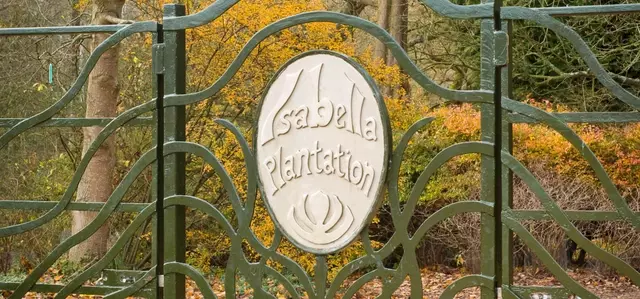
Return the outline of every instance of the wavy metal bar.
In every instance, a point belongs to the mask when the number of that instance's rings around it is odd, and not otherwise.
[[[334,278],[327,292],[327,298],[336,298],[336,294],[342,284],[349,276],[367,266],[372,265],[376,263],[376,259],[373,255],[369,254],[358,258],[348,263],[340,269],[338,273]]]
[[[271,24],[258,31],[246,44],[227,69],[219,79],[209,87],[201,91],[188,94],[173,94],[165,96],[165,107],[191,104],[208,98],[218,93],[231,79],[238,71],[253,50],[261,41],[274,34],[283,30],[297,25],[315,22],[331,22],[344,25],[351,25],[367,32],[385,44],[397,61],[399,66],[424,89],[428,92],[438,95],[448,100],[468,102],[491,102],[493,93],[489,91],[472,91],[448,89],[437,84],[424,74],[413,62],[402,48],[390,35],[387,31],[381,28],[376,24],[358,17],[332,12],[321,11],[304,13],[282,19]]]
[[[215,122],[223,126],[233,134],[240,146],[243,153],[245,166],[247,167],[247,174],[258,173],[255,159],[248,142],[238,128],[234,124],[227,120],[223,119],[216,119]],[[247,175],[247,196],[245,206],[246,213],[248,218],[251,219],[253,214],[257,190],[257,176],[251,175]]]
[[[165,151],[167,154],[177,152],[187,152],[196,155],[200,157],[213,168],[218,176],[222,181],[227,194],[228,194],[233,208],[238,218],[238,233],[261,255],[273,259],[284,266],[296,275],[305,288],[311,290],[311,283],[304,271],[299,265],[289,258],[265,247],[262,244],[255,235],[249,228],[251,217],[246,209],[242,207],[237,190],[227,171],[211,151],[202,145],[186,142],[171,142],[165,144]],[[233,234],[228,233],[232,240],[232,246],[241,252],[241,238],[233,238]],[[249,145],[243,137],[237,141],[246,146]],[[235,127],[230,123],[225,124],[230,127]],[[198,209],[203,210],[207,207],[203,206]],[[236,127],[235,131],[239,133]],[[253,207],[249,208],[253,211]]]
[[[56,298],[64,298],[72,293],[86,281],[102,270],[113,260],[126,244],[133,235],[155,211],[155,205],[151,204],[138,215],[122,234],[116,242],[100,260],[77,276],[71,281],[61,290],[57,293]],[[214,206],[210,203],[197,197],[186,195],[175,195],[165,198],[164,203],[165,208],[178,205],[188,207],[202,212],[215,219],[218,224],[224,229],[226,234],[231,238],[237,238],[237,235],[232,226],[221,212]]]
[[[412,249],[410,245],[408,245],[409,241],[409,240],[403,242],[403,254],[398,268],[392,271],[390,275],[392,277],[391,281],[386,281],[383,285],[381,294],[375,298],[391,298],[393,293],[396,291],[408,276],[410,280],[411,289],[410,290],[411,298],[421,298],[423,292],[421,276],[415,249]]]
[[[51,118],[49,120],[39,124],[40,127],[80,127],[101,126],[105,126],[115,118]],[[129,126],[149,126],[154,125],[154,120],[150,117],[140,117],[128,123]],[[24,119],[22,118],[0,118],[0,128],[9,128],[14,126]]]
[[[293,284],[280,273],[271,267],[267,266],[266,263],[270,258],[266,256],[262,255],[259,262],[257,264],[258,269],[261,271],[266,271],[259,274],[269,275],[273,276],[276,280],[281,282],[285,288],[293,298],[301,298]],[[272,243],[268,249],[270,251],[276,251],[280,244],[282,240],[282,234],[279,229],[275,229],[273,238]]]
[[[441,221],[457,214],[469,212],[477,212],[486,213],[491,216],[493,212],[493,204],[477,201],[466,201],[453,203],[444,207],[428,217],[422,224],[413,236],[409,242],[403,243],[406,255],[412,251],[415,252],[415,248],[425,233],[432,227]],[[393,237],[387,242],[381,250],[372,255],[366,255],[355,260],[346,265],[339,271],[331,285],[328,294],[329,298],[335,295],[341,283],[353,273],[367,266],[372,265],[390,255],[393,251],[400,243],[396,236],[397,230]],[[398,275],[411,275],[416,270],[404,270],[400,269],[395,272],[394,277]],[[409,260],[402,263],[405,267],[410,267],[418,264]],[[374,277],[380,274],[375,270],[369,274]],[[412,292],[417,292],[413,287],[412,285]],[[412,281],[418,279],[413,276]],[[352,293],[347,292],[345,296]],[[352,291],[357,291],[359,287]],[[384,271],[392,271],[388,269]]]
[[[15,210],[48,210],[54,207],[59,202],[55,201],[45,201],[42,199],[33,199],[29,200],[0,200],[0,209]],[[66,206],[66,210],[77,211],[99,211],[104,206],[104,202],[71,202]],[[117,207],[116,211],[123,212],[139,212],[145,208],[149,203],[122,203]]]
[[[457,214],[469,212],[478,212],[492,215],[494,206],[490,203],[477,201],[465,201],[463,202],[457,202],[446,206],[428,217],[421,225],[414,235],[409,239],[401,241],[404,251],[400,266],[392,275],[393,278],[391,283],[385,285],[385,289],[379,298],[389,298],[392,294],[402,282],[407,275],[411,278],[411,290],[412,298],[417,296],[420,297],[422,293],[422,283],[415,250],[424,234],[432,227],[438,223]],[[406,230],[403,233],[408,234]]]
[[[169,262],[164,264],[165,273],[177,273],[185,275],[194,280],[199,289],[204,297],[205,298],[217,298],[213,290],[205,278],[194,268],[188,264],[177,262]]]
[[[618,84],[609,74],[599,62],[594,54],[584,40],[572,29],[568,26],[545,13],[531,9],[522,7],[506,7],[502,9],[502,17],[506,19],[517,20],[526,20],[531,21],[551,30],[560,36],[565,38],[570,42],[601,84],[605,86],[610,91],[619,99],[625,103],[636,109],[640,109],[640,98],[636,96]]]
[[[81,90],[89,75],[102,54],[125,38],[135,33],[155,31],[156,26],[156,22],[150,21],[135,23],[127,26],[110,36],[105,40],[91,53],[80,74],[72,86],[58,101],[41,112],[31,117],[25,119],[21,121],[6,132],[0,138],[0,150],[4,148],[13,138],[32,127],[49,119],[66,106],[77,94]]]
[[[278,31],[291,26],[314,21],[321,21],[334,22],[354,26],[366,31],[386,44],[403,69],[419,84],[427,90],[448,99],[466,102],[476,102],[491,103],[492,92],[484,91],[474,91],[468,92],[449,90],[434,83],[419,70],[402,49],[387,33],[375,24],[356,17],[334,13],[324,12],[313,12],[298,15],[281,20],[268,26],[254,35],[218,81],[208,88],[200,92],[186,95],[173,95],[167,96],[167,106],[185,104],[198,101],[211,96],[219,91],[234,75],[252,50],[261,40]],[[615,188],[606,174],[599,171],[602,167],[593,154],[586,153],[594,159],[587,159],[597,173],[600,180],[611,197],[618,211],[637,228],[640,228],[640,220],[628,207],[619,194],[617,188]],[[447,1],[443,1],[449,3],[444,6],[458,9],[462,8]],[[557,122],[558,120],[546,112],[546,118]],[[563,130],[568,129],[567,125],[560,122]],[[576,135],[569,128],[569,135]],[[581,148],[588,148],[583,142]],[[514,103],[505,98],[503,101]],[[563,135],[563,131],[558,131]]]
[[[178,30],[192,28],[208,24],[218,18],[240,1],[238,0],[218,0],[200,12],[191,15],[178,17],[166,17],[163,21],[165,30]],[[460,5],[452,3],[448,0],[418,0],[424,5],[439,14],[448,17],[458,19],[490,18],[493,16],[492,9],[492,4]],[[581,6],[533,8],[532,9],[551,15],[564,16],[573,15],[596,14],[608,14],[640,12],[640,5],[636,4],[623,4],[619,5]]]
[[[459,202],[452,203],[435,212],[426,219],[418,228],[411,238],[409,250],[415,250],[421,240],[428,231],[430,229],[437,224],[442,221],[453,216],[463,213],[474,212],[478,212],[493,216],[493,204],[488,202],[476,201],[461,201]]]
[[[556,117],[567,123],[636,123],[640,122],[640,112],[567,112],[565,113],[551,113]],[[505,117],[510,123],[535,123],[535,121],[526,116],[518,114],[510,114]]]
[[[632,279],[636,284],[640,284],[640,273],[616,256],[600,248],[584,237],[575,226],[571,223],[562,210],[548,195],[533,175],[516,159],[508,153],[503,151],[501,159],[503,164],[520,177],[541,202],[545,209],[567,234],[567,235],[590,254],[606,263],[620,273],[625,275]],[[414,208],[418,198],[431,175],[445,162],[451,158],[460,155],[472,153],[478,153],[489,156],[493,156],[493,145],[485,142],[466,142],[453,145],[438,153],[422,173],[416,182],[413,188],[407,204],[411,210]],[[416,231],[416,235],[421,237],[425,232],[421,227]],[[429,221],[430,216],[425,222]]]
[[[103,295],[111,293],[117,291],[121,289],[121,287],[109,286],[83,286],[77,290],[78,292],[84,294]],[[64,286],[57,284],[53,284],[39,283],[34,285],[31,291],[41,293],[54,293],[61,289]],[[4,290],[9,291],[13,290],[18,287],[19,283],[9,282],[0,282],[0,290]]]
[[[407,271],[409,276],[411,289],[410,298],[419,298],[423,297],[423,288],[421,272],[419,266],[415,250],[409,252],[412,256],[408,263],[408,267]]]
[[[448,0],[419,0],[419,1],[439,14],[450,18],[459,19],[486,18],[493,18],[493,4],[489,3],[472,5],[460,5],[452,3]]]
[[[384,258],[390,255],[400,243],[401,242],[400,237],[400,236],[397,231],[394,231],[394,232],[387,243],[383,244],[382,248],[381,248],[377,251],[376,252],[377,256]],[[405,240],[409,238],[405,236]]]
[[[564,212],[571,221],[625,221],[618,211],[583,210],[564,210]],[[552,219],[545,210],[513,210],[514,216],[521,220],[547,220]],[[640,216],[640,212],[636,212],[636,216]]]
[[[57,293],[54,299],[65,298],[78,289],[83,283],[96,275],[100,271],[104,269],[119,253],[139,228],[155,213],[155,205],[150,205],[137,215],[133,221],[125,230],[115,243],[106,253],[102,258],[71,280]],[[145,276],[149,274],[148,271]]]
[[[290,258],[281,254],[276,251],[271,251],[267,248],[261,243],[253,231],[249,230],[246,230],[239,232],[245,239],[261,256],[265,256],[269,259],[272,259],[280,264],[287,269],[298,278],[304,289],[311,293],[313,292],[313,285],[309,277],[301,266]]]
[[[432,117],[428,118],[424,118],[414,123],[403,135],[393,152],[389,169],[388,184],[388,189],[389,203],[392,214],[396,214],[400,215],[401,213],[398,182],[400,169],[405,151],[410,141],[417,132],[432,122],[435,118]],[[394,227],[401,227],[401,224],[394,222]],[[392,221],[396,221],[395,217]]]
[[[132,284],[118,291],[106,295],[103,299],[119,299],[126,298],[133,295],[139,291],[151,282],[155,281],[156,271],[156,266],[154,266],[149,270],[139,279]]]
[[[552,16],[572,16],[593,15],[616,14],[632,13],[636,13],[640,12],[640,4],[612,4],[610,5],[592,5],[576,6],[558,7],[554,7],[532,8],[538,11],[548,14]]]
[[[82,158],[67,189],[63,195],[61,200],[56,203],[54,207],[41,216],[33,220],[23,223],[0,228],[0,238],[22,233],[36,228],[52,220],[65,210],[65,208],[72,198],[88,164],[91,159],[102,143],[116,130],[124,124],[142,114],[150,111],[154,108],[155,100],[153,100],[129,110],[121,114],[103,128]]]
[[[503,210],[503,224],[513,231],[533,252],[556,278],[559,282],[581,298],[592,298],[596,299],[599,298],[586,289],[570,277],[547,251],[519,222],[512,218],[509,210]]]
[[[165,207],[176,206],[183,206],[203,212],[216,221],[230,238],[235,238],[238,234],[233,229],[232,225],[220,210],[210,203],[200,198],[194,196],[186,195],[171,195],[173,196],[166,197],[164,205]]]
[[[488,276],[480,275],[469,275],[458,279],[452,283],[448,286],[446,288],[439,298],[445,299],[448,298],[453,298],[461,291],[467,288],[472,287],[476,287],[491,288],[493,285],[493,278]]]
[[[527,186],[538,198],[545,209],[560,226],[564,230],[568,237],[578,244],[578,246],[596,258],[609,265],[621,274],[625,275],[631,279],[636,285],[640,285],[640,274],[639,272],[616,256],[602,249],[583,236],[577,228],[573,225],[564,212],[552,199],[546,192],[535,176],[521,163],[514,157],[503,152],[502,158],[502,163],[511,169]]]
[[[281,233],[276,227],[275,235],[270,248],[266,248],[258,239],[250,229],[249,225],[253,215],[257,190],[257,177],[249,175],[247,189],[247,199],[244,208],[235,212],[242,213],[248,221],[239,222],[238,231],[261,256],[261,263],[265,263],[269,259],[274,259],[290,270],[295,273],[308,290],[312,290],[310,279],[299,265],[285,256],[280,254],[275,251],[281,240]],[[257,173],[257,166],[252,152],[248,143],[238,128],[230,122],[222,119],[214,121],[231,131],[241,147],[243,152],[245,165],[249,174],[253,173]],[[227,272],[231,271],[236,272],[237,266],[227,266]],[[248,266],[252,265],[243,256],[238,261],[246,263]],[[234,241],[231,246],[239,248]],[[235,293],[235,286],[234,284],[231,292]],[[226,288],[232,287],[230,286],[225,283]]]
[[[276,281],[279,281],[285,288],[286,289],[290,296],[289,298],[299,299],[302,298],[301,296],[293,285],[286,277],[271,267],[267,266],[264,267],[265,273],[265,275],[270,275],[274,277]]]
[[[152,148],[140,158],[133,166],[122,181],[116,188],[96,217],[85,227],[79,232],[68,238],[56,247],[27,277],[16,290],[12,298],[18,298],[24,295],[33,285],[37,280],[62,254],[74,246],[85,240],[101,227],[119,203],[131,185],[143,170],[156,160],[155,152]],[[202,157],[205,161],[211,165],[223,182],[223,185],[234,207],[242,210],[236,190],[228,174],[221,164],[209,150],[202,145],[185,142],[169,142],[164,145],[165,149],[165,155],[181,152],[187,152]],[[218,211],[219,215],[211,214],[214,218],[225,221],[220,222],[223,227],[226,220]],[[201,200],[199,208],[206,212],[209,207]],[[188,196],[175,197],[185,202],[189,202]],[[227,231],[233,237],[233,231],[228,223]]]
[[[406,277],[406,270],[402,269],[406,263],[402,262],[400,267],[393,272],[392,277],[393,277],[390,281],[388,280],[384,282],[382,286],[382,290],[381,294],[376,297],[376,299],[386,299],[391,297],[394,291],[398,289]],[[403,262],[405,259],[406,251],[402,258]]]
[[[155,152],[151,151],[146,153],[134,164],[132,168],[116,188],[100,211],[90,223],[77,233],[64,240],[62,243],[55,247],[52,251],[25,279],[11,296],[10,298],[21,298],[53,264],[57,259],[74,246],[87,239],[101,227],[111,215],[114,210],[130,187],[143,170],[155,160]]]
[[[442,16],[459,19],[475,19],[482,18],[487,19],[493,17],[492,12],[492,3],[472,5],[460,5],[452,3],[448,0],[418,0],[423,4]],[[640,12],[640,4],[619,4],[615,5],[591,5],[577,6],[555,7],[526,8],[552,16],[577,16],[581,15],[635,13]],[[511,6],[502,6],[502,12],[514,8]],[[511,19],[503,14],[501,19]]]
[[[565,138],[581,155],[595,172],[596,176],[610,198],[619,214],[636,229],[640,229],[640,218],[628,205],[626,201],[621,195],[615,185],[609,177],[606,171],[595,155],[588,146],[584,142],[568,125],[558,118],[545,111],[535,107],[503,97],[503,108],[513,112],[520,113],[547,125]]]
[[[235,264],[235,256],[241,253],[232,251],[230,254],[230,258],[227,262],[227,266],[225,270],[225,275],[224,284],[225,294],[236,294],[236,273],[237,267]]]
[[[346,291],[343,296],[343,298],[353,298],[356,292],[365,284],[373,279],[378,276],[382,279],[390,274],[393,270],[387,269],[376,269],[365,274],[358,278]],[[383,274],[381,274],[377,272],[387,272]]]
[[[265,291],[262,287],[262,283],[263,275],[265,268],[260,265],[260,263],[249,263],[245,258],[245,267],[249,270],[243,271],[239,271],[244,274],[247,278],[246,280],[253,289],[253,295],[258,298],[271,298],[276,299],[275,296]]]
[[[183,152],[198,156],[204,160],[204,162],[211,166],[218,177],[222,182],[223,187],[229,199],[238,219],[238,226],[242,227],[245,223],[250,221],[244,212],[237,189],[230,176],[222,164],[215,155],[209,149],[202,145],[194,143],[173,141],[164,144],[164,151],[172,153]]]
[[[415,208],[421,195],[433,174],[445,163],[456,156],[473,153],[481,153],[485,154],[486,148],[492,148],[494,144],[485,142],[463,142],[451,146],[441,151],[433,158],[422,172],[414,184],[406,203],[403,213],[397,216],[399,218],[398,221],[402,226],[395,229],[406,230],[410,220],[410,216],[413,215]]]
[[[66,26],[44,27],[9,28],[0,28],[0,36],[34,35],[42,35],[65,34],[94,33],[105,33],[116,32],[130,25],[90,25],[88,26]],[[154,27],[146,32],[156,32],[156,28]]]
[[[502,287],[502,298],[507,299],[521,299],[523,298],[519,296],[511,290],[510,285],[507,285],[503,284]],[[561,297],[562,299],[562,296]]]
[[[507,20],[526,20],[534,22],[545,28],[550,29],[557,34],[567,39],[573,46],[599,81],[619,99],[632,107],[636,109],[640,109],[640,99],[621,86],[613,79],[599,62],[589,47],[580,36],[573,29],[541,10],[522,7],[501,7],[501,18]],[[448,0],[422,0],[421,2],[432,9],[437,13],[446,17],[467,19],[472,18],[492,18],[492,4],[464,5],[453,4]],[[636,10],[640,5],[635,5]],[[630,9],[627,6],[625,10]]]
[[[215,20],[223,14],[229,9],[239,2],[239,0],[218,0],[213,3],[203,10],[197,13],[188,16],[172,17],[165,17],[163,20],[163,24],[164,30],[178,30],[192,28],[207,24]]]

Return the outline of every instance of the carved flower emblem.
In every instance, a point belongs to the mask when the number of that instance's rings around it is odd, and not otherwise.
[[[345,204],[334,194],[328,195],[321,191],[317,191],[312,194],[304,194],[297,204],[291,207],[288,217],[288,219],[293,224],[292,226],[297,233],[306,240],[315,244],[328,244],[338,239],[345,234],[353,222],[354,218],[350,208]]]

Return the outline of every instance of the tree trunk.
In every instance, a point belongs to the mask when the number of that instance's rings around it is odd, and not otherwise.
[[[117,80],[118,68],[118,47],[114,46],[103,54],[96,64],[88,79],[88,83],[86,107],[86,118],[107,117],[114,117],[116,113],[117,98],[119,93]],[[115,164],[115,142],[114,137],[110,137],[98,149],[88,165],[77,190],[77,200],[91,202],[106,202],[113,190],[113,172]],[[106,252],[109,233],[108,226],[104,224],[100,229],[84,242],[71,249],[69,259],[76,262],[102,255]],[[121,13],[125,0],[94,0],[92,6],[93,10],[92,17],[92,24],[101,25],[113,24],[110,20],[121,18]],[[97,212],[73,211],[72,216],[72,234],[77,233],[93,220]],[[103,127],[83,127],[83,156]],[[110,35],[105,33],[94,34],[91,49],[94,49]]]
[[[378,18],[377,22],[380,27],[386,30],[389,30],[389,16],[391,8],[391,0],[378,0]],[[385,64],[387,61],[387,49],[385,44],[377,40],[375,46],[374,54],[376,58],[382,60]]]
[[[393,38],[401,45],[403,49],[407,50],[407,39],[408,17],[408,0],[391,0],[391,14],[389,23],[390,27],[390,32]],[[404,77],[400,86],[405,90],[407,96],[410,92],[410,87],[408,78]],[[389,52],[387,59],[387,65],[394,65],[398,63],[393,56]],[[398,94],[397,89],[395,89],[396,97]]]

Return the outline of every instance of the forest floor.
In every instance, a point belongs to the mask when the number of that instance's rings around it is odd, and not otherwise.
[[[571,277],[600,298],[640,299],[640,288],[636,286],[625,277],[603,277],[592,271],[577,270],[568,272]],[[423,294],[423,298],[438,298],[447,286],[457,279],[465,275],[458,273],[426,272],[422,274]],[[521,286],[533,285],[542,286],[561,286],[560,282],[548,274],[519,273],[514,276],[514,284]],[[381,283],[379,280],[368,284],[362,288],[355,298],[375,298],[379,293]],[[468,288],[459,293],[455,298],[480,298],[480,288]],[[410,290],[410,283],[407,279],[394,294],[394,298],[409,298]]]
[[[640,287],[636,286],[627,277],[605,276],[593,270],[576,269],[566,271],[571,277],[600,298],[607,299],[640,299]],[[423,298],[438,298],[447,287],[456,280],[468,274],[454,269],[440,269],[440,271],[422,270]],[[550,275],[536,269],[528,269],[524,271],[517,271],[514,277],[514,285],[523,286],[561,286],[560,282]],[[383,281],[375,279],[365,284],[352,298],[361,299],[375,298],[380,294]],[[411,291],[411,282],[407,278],[393,294],[391,298],[409,298]],[[192,280],[187,280],[186,299],[205,298]],[[480,288],[468,288],[459,293],[455,298],[480,298]],[[215,293],[218,298],[225,298],[223,281],[214,278],[210,282]],[[237,299],[246,299],[254,297],[252,290],[245,286],[239,285],[237,290],[241,292]],[[284,287],[280,285],[273,285],[270,292],[277,293],[276,298],[288,298]],[[30,299],[53,298],[53,294],[45,294],[30,292],[24,297]],[[54,273],[47,273],[41,282],[54,283],[62,283]],[[343,290],[349,287],[359,277],[354,277],[344,282]],[[10,292],[0,290],[0,299],[8,297]],[[98,298],[101,296],[71,296],[71,298]]]
[[[578,270],[568,270],[568,274],[576,281],[599,297],[605,299],[640,299],[640,287],[636,286],[627,277],[606,277],[593,270],[576,269]],[[467,275],[458,271],[436,271],[422,270],[423,298],[438,298],[445,289],[449,285],[457,279]],[[561,286],[560,282],[551,275],[532,269],[525,271],[519,272],[514,275],[514,285],[523,286]],[[361,299],[376,298],[381,292],[382,280],[376,279],[364,285],[353,298]],[[410,282],[407,278],[398,290],[393,293],[392,298],[409,298],[411,289]],[[468,288],[459,293],[455,298],[480,298],[480,288]],[[188,298],[202,298],[194,283],[188,287]],[[219,298],[224,297],[223,284],[213,282],[214,288]],[[245,295],[241,295],[236,298],[254,298],[250,290]],[[347,287],[354,282],[356,278],[346,282],[342,287]],[[285,296],[278,296],[278,298],[288,298]]]

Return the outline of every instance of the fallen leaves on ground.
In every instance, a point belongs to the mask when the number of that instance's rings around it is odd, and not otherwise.
[[[586,288],[601,298],[606,299],[635,299],[640,298],[640,287],[636,286],[626,277],[608,277],[591,270],[577,269],[573,270],[569,269],[568,274]],[[421,273],[421,281],[423,288],[423,298],[438,298],[449,284],[468,274],[461,271],[452,270],[444,271],[433,271],[425,269]],[[552,276],[538,269],[529,269],[525,270],[517,269],[514,275],[514,285],[525,286],[561,286],[560,282]],[[352,298],[361,299],[376,298],[381,292],[384,281],[377,278],[362,286]],[[407,277],[401,284],[397,290],[392,294],[391,298],[410,298],[411,283]],[[186,299],[195,299],[204,298],[194,281],[188,279],[186,287]],[[217,298],[225,298],[224,283],[218,278],[213,278],[209,282]],[[475,299],[480,298],[480,289],[476,287],[466,289],[459,293],[455,298],[464,298]],[[63,278],[56,270],[51,270],[39,281],[43,283],[60,283]],[[254,297],[254,291],[246,286],[242,286],[237,289],[236,299],[246,299]],[[269,285],[270,290],[279,298],[289,298],[283,286],[274,283]],[[24,297],[29,299],[52,298],[54,294],[46,294],[30,292]],[[360,276],[353,276],[342,285],[342,293],[357,280]],[[99,296],[73,296],[73,298],[102,298]],[[0,293],[0,299],[9,294]]]

